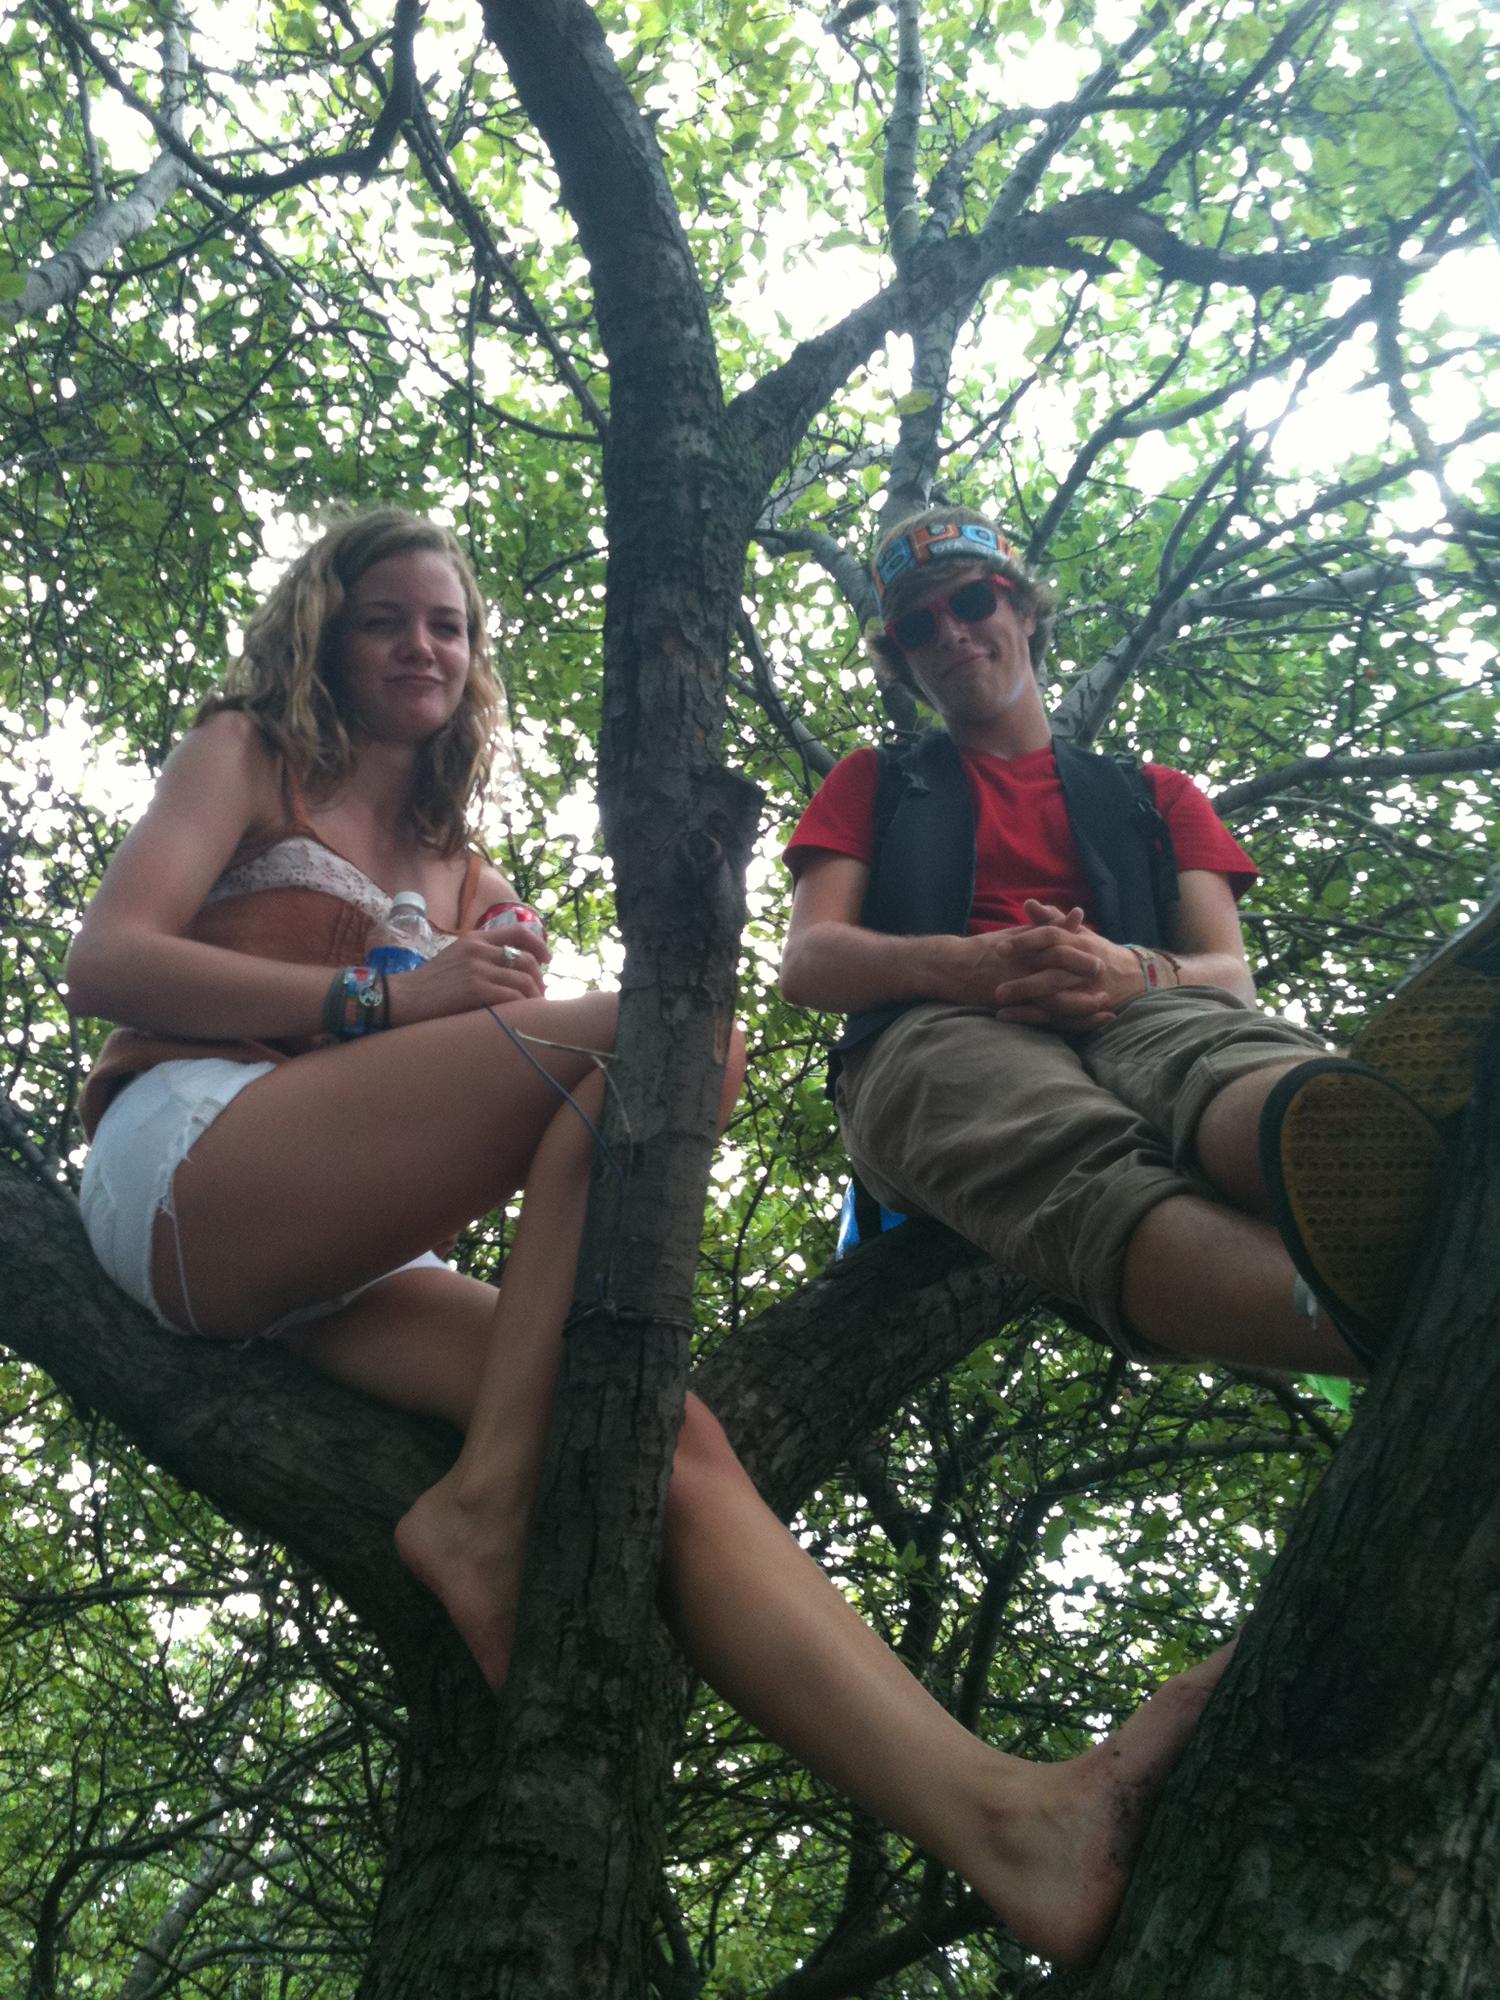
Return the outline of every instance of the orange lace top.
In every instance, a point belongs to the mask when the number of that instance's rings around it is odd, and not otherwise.
[[[288,822],[240,846],[185,932],[194,940],[286,963],[310,964],[336,968],[361,961],[373,922],[388,913],[392,898],[313,831],[294,785],[289,784]],[[283,1062],[325,1043],[322,1033],[273,1041],[176,1038],[124,1027],[109,1035],[83,1089],[79,1117],[89,1138],[115,1095],[134,1076],[165,1061],[211,1057],[247,1062]],[[472,922],[483,857],[471,850],[462,886],[456,931]]]

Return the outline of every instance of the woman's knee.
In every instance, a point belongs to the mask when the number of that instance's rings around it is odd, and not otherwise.
[[[704,1510],[713,1507],[715,1495],[724,1492],[728,1486],[745,1481],[747,1477],[718,1419],[695,1395],[689,1394],[685,1401],[683,1420],[676,1444],[667,1499],[667,1523],[669,1531],[683,1527]]]

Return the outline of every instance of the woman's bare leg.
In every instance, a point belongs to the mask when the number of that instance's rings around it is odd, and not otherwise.
[[[499,1689],[508,1668],[527,1529],[544,1447],[587,1202],[594,1139],[584,1117],[597,1127],[603,1109],[603,1079],[596,1071],[571,1090],[572,1102],[557,1105],[526,1167],[526,1192],[498,1299],[468,1382],[451,1352],[438,1369],[424,1359],[421,1327],[409,1318],[425,1279],[434,1305],[460,1315],[464,1310],[450,1273],[398,1273],[339,1315],[296,1334],[293,1343],[305,1357],[349,1383],[407,1408],[441,1408],[462,1421],[466,1443],[450,1472],[416,1502],[396,1528],[402,1561],[439,1597],[491,1685]],[[743,1040],[734,1032],[721,1095],[720,1124],[727,1122],[743,1075]]]
[[[696,1670],[769,1735],[870,1811],[948,1863],[977,1888],[1031,1949],[1062,1962],[1080,1962],[1096,1952],[1113,1918],[1152,1798],[1175,1761],[1223,1664],[1220,1658],[1169,1684],[1107,1743],[1068,1762],[1037,1766],[991,1750],[969,1735],[925,1693],[764,1506],[712,1415],[690,1395],[674,1461],[664,1526],[663,1608]],[[397,1273],[338,1316],[292,1336],[297,1346],[331,1372],[390,1400],[467,1422],[488,1372],[504,1379],[504,1347],[496,1353],[489,1288],[448,1272]]]
[[[1029,1948],[1058,1963],[1082,1964],[1098,1954],[1120,1902],[1151,1803],[1175,1763],[1227,1659],[1227,1650],[1167,1684],[1112,1737],[1077,1759],[1037,1765],[983,1746],[929,1696],[769,1513],[710,1413],[690,1397],[668,1493],[663,1594],[667,1615],[692,1664],[736,1708],[842,1792],[960,1872]]]
[[[597,1070],[589,1054],[529,1042],[524,1054],[487,1012],[419,1024],[298,1058],[250,1085],[208,1126],[176,1173],[173,1191],[176,1223],[159,1218],[153,1248],[153,1284],[168,1317],[225,1338],[254,1334],[292,1310],[346,1293],[430,1248],[510,1197],[521,1184],[563,1098]],[[519,1034],[606,1052],[613,1047],[617,996],[601,993],[563,1001],[517,1001],[497,1011]],[[189,1299],[182,1296],[177,1253],[179,1240]]]
[[[448,1473],[417,1500],[397,1526],[396,1543],[403,1562],[440,1599],[492,1687],[499,1689],[509,1668],[526,1538],[545,1447],[587,1203],[592,1138],[570,1106],[555,1114],[532,1163],[491,1329],[489,1356],[477,1387],[461,1453]],[[602,1108],[602,1079],[594,1077],[579,1085],[574,1101],[596,1124]]]

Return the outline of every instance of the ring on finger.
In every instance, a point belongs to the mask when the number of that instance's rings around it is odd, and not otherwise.
[[[502,961],[507,969],[514,968],[520,961],[522,954],[516,947],[504,946],[502,950]]]

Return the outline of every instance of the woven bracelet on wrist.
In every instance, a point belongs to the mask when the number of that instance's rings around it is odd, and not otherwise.
[[[1125,948],[1133,954],[1140,968],[1143,982],[1143,991],[1149,992],[1159,990],[1161,985],[1160,969],[1153,952],[1136,944],[1127,944]]]

